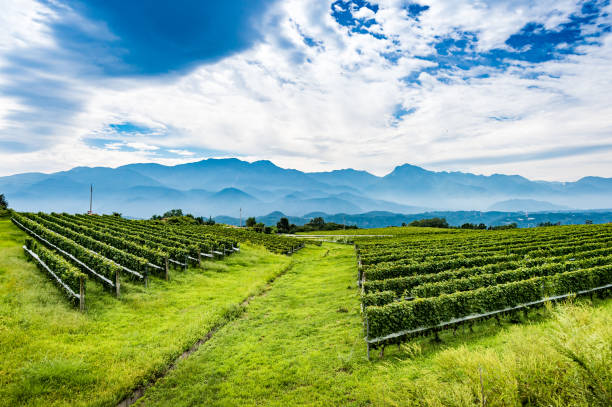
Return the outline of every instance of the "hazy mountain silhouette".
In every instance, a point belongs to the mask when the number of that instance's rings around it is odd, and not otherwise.
[[[518,211],[550,210],[573,208],[612,208],[612,178],[586,177],[574,182],[556,182],[532,181],[521,176],[496,174],[489,176],[458,172],[434,172],[409,164],[399,166],[387,175],[380,177],[367,172],[351,169],[308,173],[292,169],[281,168],[269,161],[248,162],[231,158],[227,159],[210,159],[173,166],[154,164],[132,164],[116,168],[96,167],[79,167],[51,174],[27,173],[0,178],[0,193],[4,193],[12,207],[21,210],[84,212],[89,208],[89,184],[94,184],[94,210],[101,213],[115,211],[136,217],[148,217],[172,208],[181,208],[196,215],[209,216],[226,215],[237,216],[241,208],[246,215],[260,215],[276,210],[296,216],[303,216],[310,212],[355,214],[374,211],[401,213],[416,213],[428,210],[484,210],[490,208]]]

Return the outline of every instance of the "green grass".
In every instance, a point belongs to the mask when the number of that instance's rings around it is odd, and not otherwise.
[[[86,297],[87,312],[83,314],[71,306],[55,285],[32,263],[25,260],[22,248],[25,236],[4,217],[0,222],[0,406],[22,405],[35,406],[70,405],[114,405],[136,387],[164,371],[171,362],[212,328],[236,316],[239,305],[246,297],[260,292],[268,282],[290,266],[291,258],[284,256],[274,255],[260,248],[243,245],[243,250],[222,261],[207,263],[204,270],[172,271],[170,283],[153,277],[148,289],[136,284],[122,283],[122,298],[117,300],[92,281],[88,281]]]
[[[372,361],[367,361],[357,292],[354,254],[352,246],[326,244],[321,247],[308,247],[295,255],[292,269],[277,280],[266,295],[253,300],[245,315],[222,328],[213,338],[145,393],[141,403],[150,406],[314,405],[397,406],[416,405],[439,406],[458,406],[481,405],[496,406],[544,405],[567,406],[610,405],[612,388],[612,301],[586,300],[534,311],[521,324],[486,322],[476,325],[473,332],[442,333],[440,342],[425,338],[387,349],[382,359],[375,355]]]

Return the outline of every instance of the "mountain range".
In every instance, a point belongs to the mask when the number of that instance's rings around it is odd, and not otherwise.
[[[233,158],[225,159],[210,159],[172,166],[149,163],[127,165],[115,168],[99,167],[79,167],[51,174],[29,173],[0,177],[0,193],[4,193],[11,206],[17,210],[83,212],[89,210],[89,186],[93,184],[93,210],[99,213],[119,212],[127,216],[144,218],[174,208],[180,208],[197,216],[239,216],[241,208],[243,217],[261,215],[276,211],[300,217],[312,212],[355,214],[372,211],[384,211],[407,214],[429,211],[482,210],[517,211],[546,211],[574,209],[612,208],[612,178],[586,177],[574,182],[533,181],[518,175],[495,174],[488,176],[459,172],[434,172],[409,164],[399,166],[385,176],[377,176],[365,171],[346,169],[327,172],[306,172],[278,167],[268,160],[248,162]]]

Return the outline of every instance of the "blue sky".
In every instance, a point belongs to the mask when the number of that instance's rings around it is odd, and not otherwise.
[[[516,173],[537,179],[572,180],[588,175],[612,176],[612,46],[610,1],[520,0],[470,1],[332,0],[173,1],[12,1],[5,0],[0,23],[6,28],[0,36],[0,175],[31,171],[57,171],[80,165],[120,165],[132,162],[177,163],[211,157],[236,157],[249,160],[268,159],[282,166],[315,171],[351,167],[383,174],[406,162],[437,170],[460,170],[481,173]]]

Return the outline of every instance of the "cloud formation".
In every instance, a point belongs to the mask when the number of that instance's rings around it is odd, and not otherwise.
[[[104,11],[87,10],[79,3],[25,2],[23,7],[9,9],[0,23],[12,29],[0,36],[0,175],[35,170],[52,171],[79,165],[120,165],[131,162],[152,161],[171,164],[212,156],[235,156],[245,159],[268,159],[282,166],[312,171],[351,167],[383,174],[406,162],[438,170],[460,170],[481,173],[514,173],[542,179],[573,180],[586,175],[612,176],[612,107],[608,101],[612,88],[612,41],[610,33],[612,7],[608,1],[422,1],[386,0],[320,1],[290,0],[256,5],[239,23],[239,33],[252,33],[250,41],[232,41],[217,50],[198,49],[192,56],[174,50],[180,42],[203,38],[203,22],[228,20],[223,10],[200,10],[207,18],[194,22],[183,16],[171,16],[187,27],[171,37],[165,53],[147,51],[152,44],[139,44],[149,31],[160,34],[154,19],[130,31],[120,25],[127,17],[109,2]],[[85,35],[66,38],[66,26],[75,27]]]

